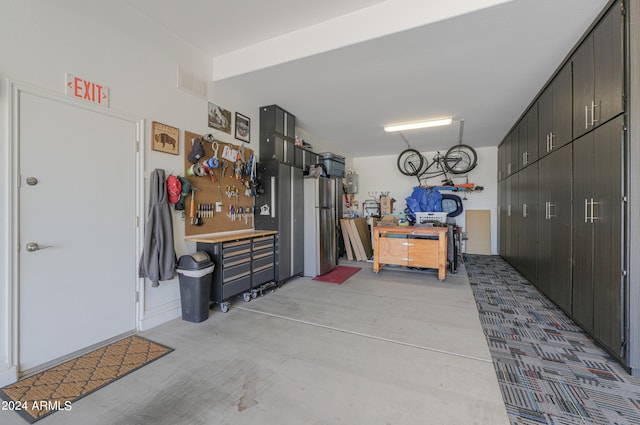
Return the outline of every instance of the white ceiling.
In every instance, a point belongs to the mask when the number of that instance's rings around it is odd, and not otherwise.
[[[299,126],[327,150],[353,157],[397,154],[407,145],[400,135],[383,133],[382,125],[443,117],[464,120],[464,143],[477,147],[497,145],[609,0],[384,0],[325,0],[321,1],[281,0],[262,1],[250,0],[223,1],[219,0],[123,0],[212,57],[214,69],[213,100],[217,91],[238,95],[251,104],[264,105],[277,104],[295,115]],[[457,120],[452,127],[404,132],[411,146],[423,151],[443,150],[458,142],[459,126]]]

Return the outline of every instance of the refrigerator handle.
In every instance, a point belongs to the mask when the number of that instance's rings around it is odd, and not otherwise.
[[[276,188],[276,179],[275,175],[270,177],[271,191],[270,190],[271,198],[271,217],[274,218],[276,217],[276,192],[275,194]]]

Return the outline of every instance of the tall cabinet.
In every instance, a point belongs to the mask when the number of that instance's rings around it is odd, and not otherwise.
[[[256,195],[255,206],[255,230],[277,230],[275,245],[275,278],[279,285],[292,276],[302,276],[304,269],[304,247],[303,230],[304,226],[303,195],[303,151],[295,145],[295,116],[276,105],[260,107],[260,160],[257,166],[257,178],[260,189]]]
[[[536,283],[539,288],[561,308],[567,313],[571,314],[572,280],[572,172],[572,145],[566,145],[552,154],[545,157],[538,162],[538,186],[538,279]]]
[[[634,171],[640,164],[640,141],[629,137],[629,128],[640,123],[640,4],[627,0],[615,0],[610,2],[545,86],[505,137],[498,150],[500,254],[634,373],[640,374],[640,276],[640,265],[635,266],[633,252],[640,253],[640,246],[628,229],[640,228],[633,219],[640,221],[640,213],[629,207],[635,181],[640,183],[640,174]],[[531,137],[537,138],[537,155],[531,154]],[[518,156],[521,161],[514,167],[513,162]]]
[[[623,228],[622,223],[624,200],[623,156],[624,128],[623,116],[619,116],[573,142],[574,163],[573,186],[574,211],[573,224],[574,269],[573,278],[573,316],[580,324],[608,347],[621,350],[623,338],[622,295],[624,281],[622,274],[624,267],[622,256],[623,248]]]

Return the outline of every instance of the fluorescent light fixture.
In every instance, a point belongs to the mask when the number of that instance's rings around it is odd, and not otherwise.
[[[440,126],[451,125],[452,123],[452,118],[448,118],[444,119],[441,119],[426,121],[411,123],[385,126],[384,129],[385,132],[391,132],[408,130],[424,128]]]

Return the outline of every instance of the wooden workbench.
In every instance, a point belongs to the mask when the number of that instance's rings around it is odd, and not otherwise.
[[[385,264],[392,264],[413,267],[438,268],[438,278],[443,281],[446,277],[447,255],[447,227],[415,226],[377,226],[373,228],[374,240],[374,258],[373,271],[378,273]],[[437,236],[437,239],[426,239],[430,236]]]
[[[229,232],[216,234],[194,235],[185,237],[185,240],[190,242],[211,243],[215,243],[231,241],[240,239],[244,239],[277,234],[277,231],[263,230],[247,230],[243,231]]]

